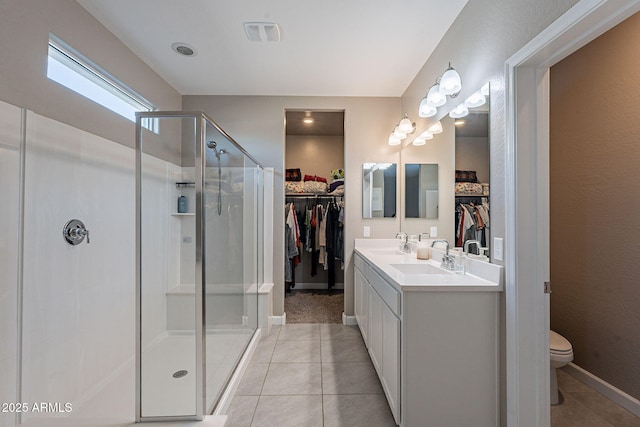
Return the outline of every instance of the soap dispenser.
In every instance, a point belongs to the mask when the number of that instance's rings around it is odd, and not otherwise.
[[[178,198],[178,202],[177,211],[179,213],[187,213],[188,211],[188,200],[186,196],[182,195]]]

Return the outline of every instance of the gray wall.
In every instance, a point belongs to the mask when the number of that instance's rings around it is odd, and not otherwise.
[[[416,112],[420,101],[438,76],[444,72],[450,62],[460,74],[463,81],[463,89],[458,99],[463,100],[486,82],[490,81],[490,137],[491,237],[505,237],[505,163],[507,154],[505,150],[506,119],[505,114],[505,61],[575,4],[578,0],[485,0],[468,2],[430,57],[402,96],[402,111]],[[418,133],[428,128],[431,123],[447,114],[457,104],[451,101],[444,107],[440,108],[437,116],[431,119],[416,119]],[[506,402],[504,378],[505,356],[503,351],[501,358],[502,376],[501,401]],[[503,342],[506,332],[504,319],[505,299],[502,295],[501,334]],[[502,423],[506,422],[506,406],[502,405]],[[515,254],[504,254],[511,257]]]
[[[507,59],[577,2],[577,0],[490,0],[490,1],[469,1],[443,39],[402,96],[402,110],[415,115],[421,100],[434,82],[446,69],[449,62],[460,73],[463,83],[463,90],[457,99],[440,108],[437,116],[431,119],[417,119],[417,134],[428,128],[429,124],[446,115],[453,107],[487,82],[491,82],[490,130],[491,150],[490,180],[491,186],[491,236],[504,237],[505,223],[504,187],[505,177],[505,123],[504,64]]]
[[[184,96],[183,107],[188,110],[203,110],[250,152],[264,165],[275,168],[274,197],[274,206],[284,206],[284,182],[283,178],[285,147],[285,130],[284,126],[285,110],[290,109],[319,110],[345,110],[345,213],[347,226],[345,236],[345,313],[353,316],[353,269],[351,261],[355,238],[361,238],[363,225],[370,225],[372,238],[392,238],[399,229],[398,218],[362,219],[362,162],[399,162],[399,147],[389,147],[387,141],[388,135],[400,116],[400,98],[304,97],[234,96]],[[282,315],[284,308],[284,218],[275,214],[273,247],[274,269],[274,315]]]
[[[640,210],[640,197],[637,190],[637,173],[640,162],[640,123],[637,118],[640,113],[640,58],[637,54],[637,44],[628,41],[640,39],[640,14],[636,14],[551,68],[550,155],[551,211],[551,280],[553,284],[551,299],[551,327],[569,340],[573,344],[576,364],[634,397],[640,400],[640,336],[637,329],[640,324],[640,292],[636,267],[640,258],[640,228],[637,223],[637,214]]]
[[[130,147],[134,147],[135,127],[134,123],[75,93],[46,77],[49,33],[53,33],[131,88],[136,91],[162,110],[181,110],[181,95],[170,86],[74,0],[0,0],[0,43],[3,58],[0,62],[0,100],[31,110],[42,115]]]

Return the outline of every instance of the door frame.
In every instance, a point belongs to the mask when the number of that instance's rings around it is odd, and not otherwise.
[[[505,165],[506,184],[505,188],[506,218],[505,230],[506,368],[506,426],[549,426],[550,418],[548,337],[549,333],[549,295],[543,292],[543,283],[549,280],[549,81],[550,67],[640,10],[640,0],[581,0],[505,62],[505,94],[506,128]]]

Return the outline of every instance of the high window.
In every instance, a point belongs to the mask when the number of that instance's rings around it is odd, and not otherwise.
[[[156,109],[152,104],[95,64],[55,36],[50,34],[48,53],[47,77],[124,117],[135,122],[135,111],[152,111]],[[142,123],[143,127],[157,133],[157,119],[145,119]]]

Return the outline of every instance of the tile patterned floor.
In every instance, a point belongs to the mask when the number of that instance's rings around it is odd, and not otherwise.
[[[379,381],[357,327],[334,324],[288,324],[280,327],[273,327],[270,337],[264,337],[258,345],[229,409],[227,427],[341,427],[391,427],[396,426]]]
[[[609,427],[613,426],[628,427],[640,427],[640,418],[636,416],[568,374],[558,369],[558,386],[564,397],[564,403],[560,405],[551,407],[551,427]]]

